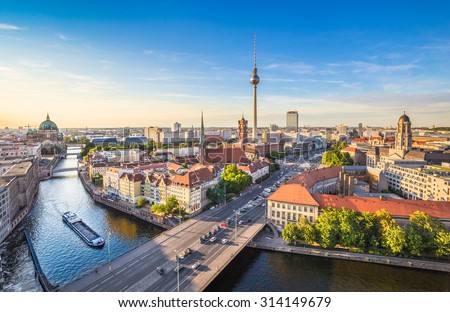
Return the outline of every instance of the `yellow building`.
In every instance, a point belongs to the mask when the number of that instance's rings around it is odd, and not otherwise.
[[[133,174],[127,173],[123,173],[119,180],[119,195],[121,199],[132,203],[136,202],[137,198],[141,196],[141,184],[144,179],[143,175],[139,173]]]

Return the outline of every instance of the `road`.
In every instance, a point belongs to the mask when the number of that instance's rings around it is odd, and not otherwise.
[[[180,291],[202,291],[209,283],[247,243],[249,239],[258,233],[265,224],[265,200],[241,216],[238,220],[251,220],[251,222],[237,227],[237,241],[234,240],[236,227],[221,228],[216,235],[217,239],[214,243],[209,242],[201,244],[199,238],[226,219],[235,215],[233,211],[241,208],[280,178],[283,171],[287,173],[286,168],[273,174],[266,180],[258,185],[254,185],[238,198],[222,206],[205,212],[158,236],[152,240],[111,262],[111,268],[107,265],[73,283],[63,287],[60,291],[91,291],[95,292],[108,291],[177,291],[177,274],[173,271],[176,266],[176,253],[191,247],[192,254],[181,260],[180,281]],[[161,275],[156,272],[156,267],[163,267],[165,274]],[[200,266],[195,270],[190,267],[196,262],[200,262]],[[220,243],[223,238],[229,239],[227,244]]]

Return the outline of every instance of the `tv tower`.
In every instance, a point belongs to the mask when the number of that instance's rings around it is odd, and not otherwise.
[[[257,74],[256,59],[256,32],[254,35],[254,62],[253,73],[250,79],[250,82],[253,86],[253,123],[252,134],[253,140],[257,141],[257,86],[260,81],[260,80]]]

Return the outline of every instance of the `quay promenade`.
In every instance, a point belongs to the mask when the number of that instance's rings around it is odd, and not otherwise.
[[[424,260],[378,255],[373,255],[365,253],[356,253],[343,250],[329,250],[320,248],[308,247],[304,247],[289,245],[280,237],[273,237],[268,235],[262,231],[250,242],[247,245],[248,247],[273,251],[306,255],[355,261],[378,264],[420,269],[444,272],[450,272],[450,263],[439,262],[435,261]]]

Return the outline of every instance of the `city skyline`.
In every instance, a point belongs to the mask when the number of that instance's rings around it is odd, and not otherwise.
[[[206,127],[221,126],[236,127],[242,113],[251,121],[252,115],[252,87],[249,81],[253,65],[253,33],[258,35],[258,73],[262,77],[258,90],[258,126],[267,128],[271,122],[283,126],[287,110],[299,110],[299,127],[304,125],[333,127],[337,124],[382,126],[395,125],[399,115],[405,110],[415,126],[445,126],[450,114],[450,82],[448,77],[450,48],[448,4],[408,3],[407,10],[403,3],[370,5],[358,3],[329,2],[325,9],[319,4],[283,2],[274,7],[263,1],[257,6],[239,3],[239,7],[213,3],[151,3],[139,2],[133,8],[124,4],[81,3],[63,6],[47,1],[25,5],[5,0],[0,13],[0,35],[2,42],[0,53],[0,127],[37,126],[48,110],[53,120],[62,128],[106,127],[169,126],[178,120],[184,127],[199,127],[199,111],[204,110]]]

